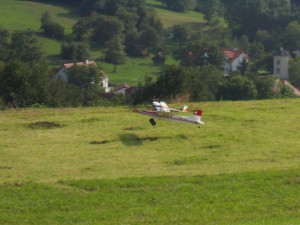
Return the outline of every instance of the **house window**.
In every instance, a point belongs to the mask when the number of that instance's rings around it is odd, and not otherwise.
[[[276,63],[278,64],[276,65],[280,65],[280,60],[278,59]]]
[[[276,68],[276,74],[280,74],[280,68]]]

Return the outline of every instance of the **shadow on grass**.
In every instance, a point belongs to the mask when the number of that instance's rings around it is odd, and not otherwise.
[[[174,138],[179,139],[187,139],[189,138],[184,135],[178,135],[173,137],[169,136],[165,136],[157,137],[159,136],[145,137],[140,137],[134,134],[120,134],[119,137],[120,140],[124,145],[129,146],[140,146],[144,144],[144,141],[148,141],[153,142],[151,141],[156,141],[164,139],[170,139]]]
[[[120,140],[124,145],[129,146],[139,146],[143,145],[143,140],[141,138],[134,134],[120,134],[119,137]]]

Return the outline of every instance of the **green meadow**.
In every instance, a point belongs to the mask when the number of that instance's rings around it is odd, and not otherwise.
[[[279,100],[190,103],[190,108],[203,108],[202,119],[206,124],[200,128],[196,126],[157,120],[157,126],[153,127],[148,123],[149,118],[132,112],[133,108],[125,107],[64,108],[58,109],[21,109],[0,111],[0,224],[204,224],[229,224],[240,225],[244,224],[293,225],[300,225],[300,125],[300,99],[283,99]],[[171,104],[172,107],[182,107],[178,104]]]

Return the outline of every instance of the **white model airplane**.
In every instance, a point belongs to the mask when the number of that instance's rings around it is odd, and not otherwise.
[[[161,101],[162,102],[153,102],[153,107],[157,110],[135,110],[134,112],[151,117],[149,121],[153,127],[154,125],[155,127],[156,123],[155,118],[163,120],[171,121],[175,122],[188,123],[199,125],[201,125],[205,124],[201,119],[202,114],[202,110],[194,110],[192,116],[188,116],[174,115],[175,114],[171,112],[173,111],[178,112],[188,112],[189,110],[188,106],[185,105],[182,110],[175,109],[171,108],[168,107],[166,103]]]

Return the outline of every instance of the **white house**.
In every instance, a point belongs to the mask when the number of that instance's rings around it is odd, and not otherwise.
[[[286,80],[290,79],[289,78],[289,74],[288,72],[289,66],[289,60],[291,56],[290,56],[289,52],[285,50],[282,48],[280,48],[280,50],[276,52],[274,56],[273,71],[274,75],[277,75],[279,79]]]
[[[225,49],[223,50],[225,57],[225,62],[224,69],[225,75],[231,74],[229,73],[232,72],[236,71],[243,61],[244,61],[245,59],[247,64],[249,61],[249,56],[243,50],[235,49]]]
[[[67,64],[63,64],[59,69],[57,69],[55,74],[54,75],[54,79],[59,79],[59,78],[65,81],[66,82],[68,82],[68,79],[67,70],[73,67],[74,65],[74,63],[65,63]],[[109,79],[107,75],[103,72],[105,71],[101,71],[103,75],[102,74],[101,80],[103,87],[105,90],[105,92],[109,92],[111,91],[111,87],[108,86]],[[96,66],[96,65],[95,61],[91,61],[87,60],[84,62],[77,62],[76,65],[81,66]]]

